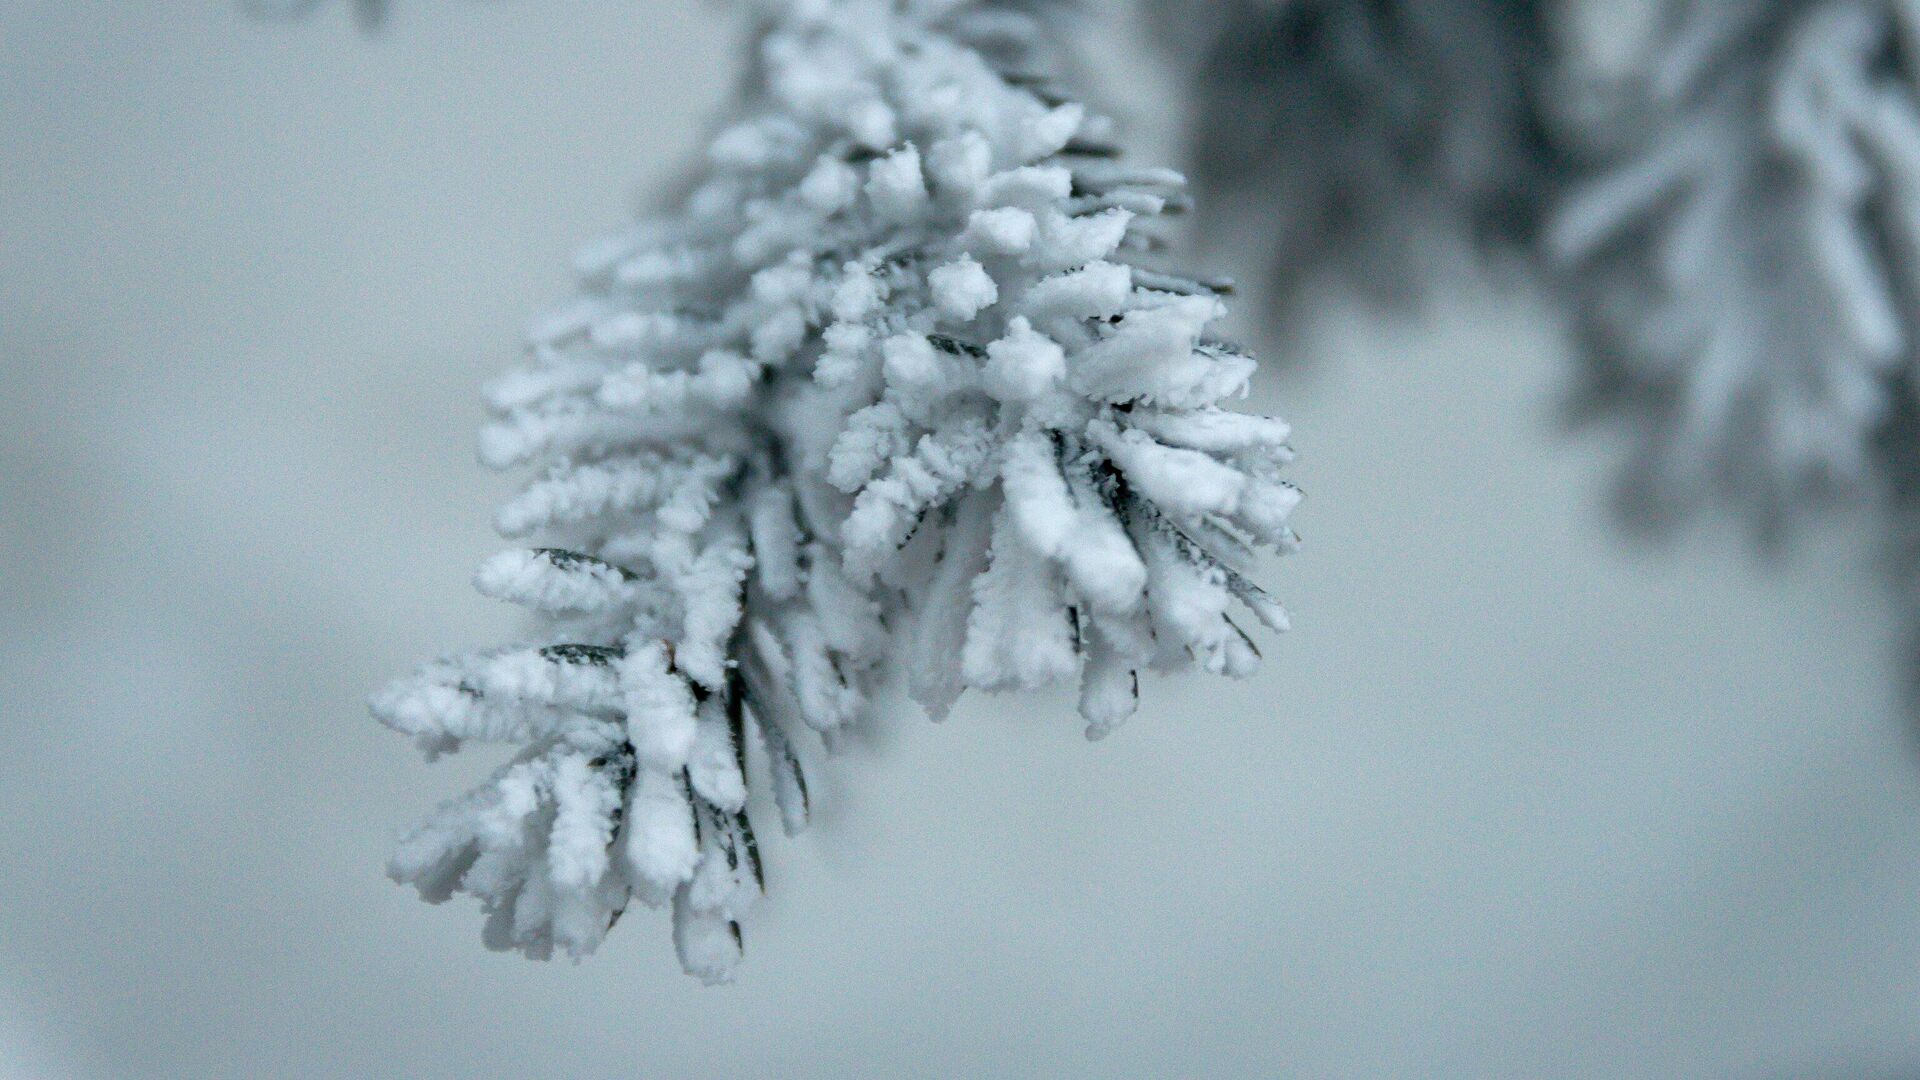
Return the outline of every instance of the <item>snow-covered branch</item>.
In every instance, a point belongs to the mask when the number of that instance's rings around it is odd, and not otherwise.
[[[373,699],[377,716],[434,756],[484,741],[518,748],[512,760],[473,793],[447,804],[403,843],[390,869],[432,902],[466,892],[487,909],[487,943],[537,956],[591,953],[633,899],[671,906],[675,944],[689,973],[722,982],[740,959],[739,917],[764,884],[748,791],[766,784],[789,833],[807,824],[809,791],[794,746],[862,722],[879,682],[902,670],[911,694],[937,718],[967,689],[1022,690],[1077,678],[1088,736],[1106,735],[1135,711],[1140,670],[1248,674],[1259,656],[1234,607],[1279,630],[1285,613],[1254,581],[1256,550],[1293,548],[1286,425],[1222,408],[1246,389],[1254,361],[1209,330],[1224,311],[1221,285],[1160,264],[1154,221],[1184,197],[1177,173],[1121,163],[1112,128],[1055,82],[1058,16],[1013,3],[799,0],[760,3],[756,62],[737,117],[714,137],[704,176],[678,209],[597,243],[580,256],[581,296],[532,331],[528,363],[492,385],[481,456],[494,467],[532,466],[535,478],[498,513],[502,533],[534,541],[486,563],[476,584],[542,616],[536,642],[433,663]]]

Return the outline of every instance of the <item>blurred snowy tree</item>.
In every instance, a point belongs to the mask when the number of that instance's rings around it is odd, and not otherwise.
[[[1822,496],[1873,491],[1885,482],[1875,466],[1874,440],[1888,420],[1895,384],[1913,378],[1916,272],[1920,270],[1920,117],[1915,84],[1920,8],[1895,0],[1669,0],[1641,5],[1637,20],[1598,0],[1562,0],[1556,14],[1554,126],[1581,180],[1555,213],[1544,243],[1561,268],[1591,349],[1591,408],[1634,417],[1642,435],[1623,489],[1636,518],[1659,523],[1708,502],[1726,501],[1753,514],[1770,536]]]
[[[1286,615],[1250,578],[1257,548],[1292,549],[1285,424],[1219,407],[1245,391],[1254,361],[1207,330],[1224,312],[1219,286],[1160,265],[1152,222],[1183,199],[1178,173],[1120,164],[1111,128],[1057,85],[1062,11],[1006,1],[772,0],[756,5],[755,56],[735,116],[713,139],[704,173],[677,210],[597,243],[579,258],[582,297],[532,330],[529,364],[493,384],[480,454],[491,467],[537,466],[539,474],[495,519],[504,536],[539,540],[486,563],[478,588],[542,614],[537,641],[437,662],[374,697],[375,715],[434,756],[480,741],[520,748],[483,786],[444,807],[401,844],[390,871],[435,903],[466,892],[484,905],[487,944],[536,956],[591,953],[633,898],[671,906],[675,944],[689,973],[723,982],[740,957],[739,916],[764,882],[749,806],[751,734],[787,831],[806,825],[809,795],[793,742],[809,731],[832,741],[864,718],[873,689],[895,669],[936,719],[967,689],[1022,690],[1077,677],[1088,736],[1104,735],[1134,712],[1140,669],[1247,675],[1259,654],[1228,611],[1236,600],[1275,630]]]
[[[1585,357],[1582,412],[1635,424],[1638,450],[1621,486],[1633,521],[1663,523],[1705,504],[1730,503],[1752,514],[1771,536],[1819,497],[1884,488],[1875,450],[1896,381],[1911,377],[1916,268],[1920,268],[1920,118],[1914,57],[1920,8],[1899,0],[1231,0],[1199,10],[1176,0],[1148,0],[1172,48],[1192,54],[1195,172],[1218,219],[1271,245],[1277,299],[1291,301],[1303,279],[1329,272],[1396,299],[1431,265],[1435,238],[1538,235],[1546,274],[1576,312]]]

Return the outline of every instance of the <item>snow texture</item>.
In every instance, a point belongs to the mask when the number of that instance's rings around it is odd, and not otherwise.
[[[1224,0],[1197,5],[1185,0],[1149,0],[1161,38],[1187,68],[1195,99],[1190,111],[1196,184],[1208,208],[1209,231],[1223,237],[1264,236],[1274,305],[1285,311],[1310,281],[1331,278],[1385,302],[1406,302],[1449,246],[1520,239],[1536,219],[1544,178],[1530,82],[1539,42],[1533,0]]]
[[[483,593],[529,606],[543,618],[537,642],[435,662],[373,698],[375,715],[435,756],[481,741],[518,749],[484,785],[442,807],[399,846],[390,873],[436,903],[465,892],[483,905],[488,945],[536,956],[590,954],[633,900],[671,907],[673,941],[688,972],[725,982],[741,958],[740,918],[764,882],[748,790],[766,785],[789,834],[806,826],[809,794],[795,746],[861,724],[878,685],[895,670],[936,719],[967,689],[1021,690],[1079,678],[1087,735],[1106,735],[1134,712],[1141,669],[1247,675],[1258,657],[1233,608],[1282,629],[1285,612],[1251,580],[1257,550],[1293,548],[1286,425],[1221,408],[1245,391],[1253,360],[1208,332],[1223,314],[1222,287],[1157,265],[1154,220],[1184,197],[1178,174],[1120,163],[1110,124],[1070,99],[1052,77],[1061,29],[1021,4],[795,0],[759,5],[755,59],[737,116],[714,137],[703,176],[677,210],[594,244],[579,257],[580,297],[531,331],[528,364],[493,384],[480,455],[495,468],[532,466],[535,478],[498,513],[502,534],[535,543],[489,560],[475,579]]]
[[[1589,411],[1632,418],[1639,448],[1622,484],[1626,506],[1638,520],[1661,523],[1704,504],[1725,504],[1753,516],[1765,535],[1776,535],[1811,503],[1832,495],[1871,492],[1885,482],[1874,456],[1899,391],[1913,376],[1916,271],[1920,271],[1920,108],[1915,85],[1920,8],[1894,0],[1655,0],[1633,35],[1602,48],[1591,27],[1616,18],[1601,0],[1562,0],[1556,13],[1555,127],[1584,179],[1557,208],[1545,237],[1547,251],[1563,270],[1590,347]]]

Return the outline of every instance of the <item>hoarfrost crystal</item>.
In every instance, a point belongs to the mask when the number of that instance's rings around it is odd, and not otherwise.
[[[543,615],[538,641],[433,663],[374,698],[375,714],[434,756],[486,741],[520,749],[484,786],[446,805],[402,843],[390,870],[435,903],[466,892],[484,905],[487,943],[537,956],[591,953],[633,899],[671,907],[674,943],[689,973],[725,981],[741,956],[738,920],[763,881],[748,792],[766,783],[789,834],[807,824],[809,796],[796,740],[839,733],[861,720],[877,684],[898,668],[915,698],[939,718],[965,689],[1017,690],[1078,678],[1088,735],[1107,734],[1135,711],[1139,670],[1248,674],[1258,653],[1230,611],[1237,602],[1276,630],[1286,614],[1251,578],[1257,549],[1292,549],[1285,424],[1221,408],[1246,389],[1254,361],[1208,331],[1223,312],[1220,286],[1157,266],[1151,222],[1182,197],[1178,174],[1119,163],[1108,126],[1051,82],[1057,27],[1025,5],[796,0],[760,5],[756,63],[737,119],[714,137],[704,177],[677,211],[600,242],[580,257],[581,297],[532,331],[530,363],[492,385],[481,457],[493,467],[533,466],[536,477],[497,514],[501,533],[528,542],[481,567],[478,588]]]

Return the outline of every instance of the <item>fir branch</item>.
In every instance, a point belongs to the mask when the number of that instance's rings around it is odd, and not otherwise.
[[[812,797],[793,740],[811,730],[827,745],[867,717],[880,682],[904,667],[911,693],[937,718],[967,689],[1011,690],[1078,678],[1088,736],[1104,736],[1135,710],[1140,668],[1248,674],[1259,652],[1226,612],[1236,597],[1275,627],[1277,604],[1188,536],[1207,530],[1289,550],[1286,426],[1218,407],[1245,389],[1254,361],[1210,336],[1228,288],[1203,276],[1135,267],[1151,221],[1181,204],[1178,175],[1118,164],[1114,126],[1063,94],[1060,9],[1045,3],[815,0],[762,4],[753,64],[734,119],[713,138],[706,172],[677,210],[597,244],[580,258],[581,298],[532,332],[527,364],[491,386],[484,460],[543,470],[497,517],[504,535],[547,539],[491,559],[475,578],[482,591],[536,611],[548,644],[443,660],[375,698],[375,713],[435,755],[481,739],[522,746],[514,762],[410,836],[390,869],[432,901],[470,893],[488,913],[485,941],[534,956],[590,954],[635,898],[669,908],[681,964],[706,981],[726,981],[741,957],[740,919],[767,882],[747,793],[768,783],[789,834],[806,826]],[[764,774],[746,755],[748,717],[766,747]]]

